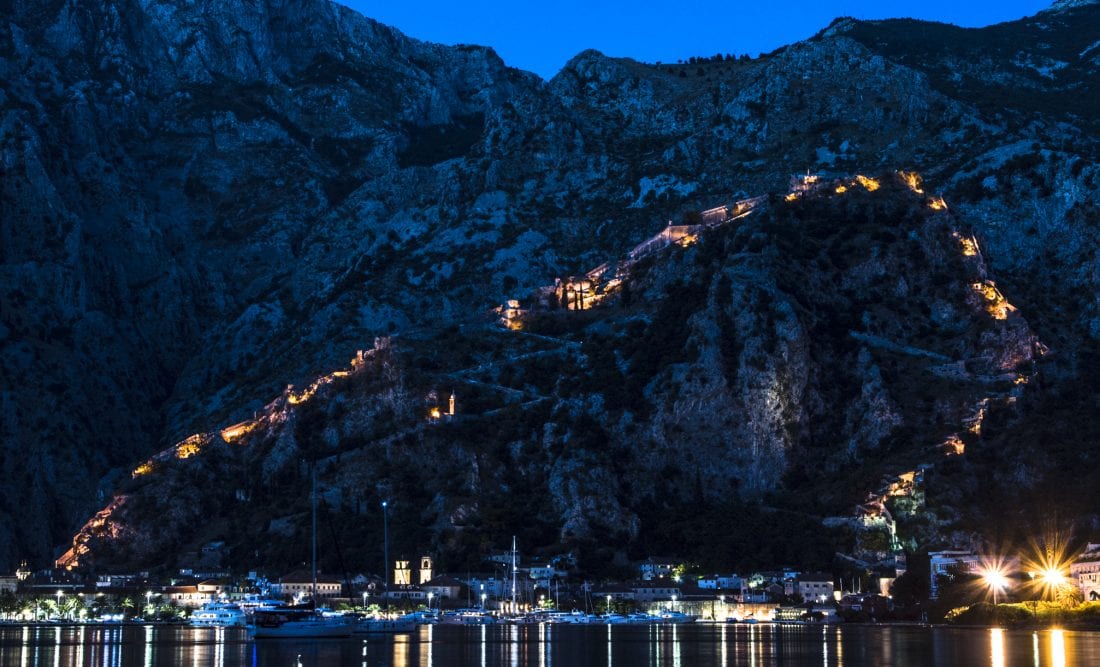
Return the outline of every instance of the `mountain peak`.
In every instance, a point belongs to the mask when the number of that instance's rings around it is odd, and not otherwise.
[[[824,30],[819,33],[820,36],[829,37],[844,33],[858,24],[858,20],[852,17],[845,16],[835,18]]]
[[[1056,0],[1046,11],[1054,12],[1067,10],[1092,5],[1100,5],[1100,0]]]
[[[588,48],[578,53],[574,56],[564,65],[563,69],[567,69],[574,68],[581,63],[596,62],[610,60],[610,57],[598,50],[593,48]]]

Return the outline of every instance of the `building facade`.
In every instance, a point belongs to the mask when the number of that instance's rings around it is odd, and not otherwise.
[[[930,571],[929,590],[931,599],[937,599],[939,594],[939,583],[945,577],[950,577],[952,570],[970,571],[979,568],[980,557],[971,551],[955,550],[929,552],[930,564]]]
[[[272,593],[285,597],[308,596],[311,592],[313,584],[311,573],[302,571],[296,571],[284,576],[276,583],[272,585]],[[342,590],[342,581],[333,577],[318,575],[317,580],[317,598],[322,599],[340,597]]]
[[[1100,544],[1089,543],[1084,551],[1070,566],[1071,577],[1079,588],[1085,601],[1100,601]]]
[[[639,574],[642,580],[648,581],[671,576],[676,566],[681,560],[669,557],[651,557],[643,561],[639,566]]]
[[[805,602],[809,602],[822,603],[833,599],[834,584],[831,576],[823,573],[807,573],[797,578],[797,592]]]

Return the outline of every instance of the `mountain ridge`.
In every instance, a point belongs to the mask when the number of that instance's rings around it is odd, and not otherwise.
[[[327,3],[197,3],[182,9],[165,2],[55,5],[27,2],[0,33],[4,127],[3,274],[4,467],[16,473],[0,508],[36,507],[26,521],[50,531],[8,529],[0,561],[44,560],[137,460],[213,423],[236,423],[264,405],[257,399],[344,361],[348,353],[378,335],[439,327],[515,295],[621,254],[670,219],[752,193],[783,190],[791,173],[873,173],[902,166],[920,169],[972,225],[1001,285],[1054,350],[1051,377],[1077,377],[1100,329],[1096,305],[1073,297],[1094,290],[1096,143],[1090,136],[1090,95],[1098,75],[1081,36],[1097,17],[1092,7],[1077,7],[1054,23],[1046,15],[968,33],[970,41],[929,58],[926,49],[953,39],[951,27],[922,25],[923,46],[891,26],[859,24],[841,34],[801,43],[756,60],[656,66],[608,59],[588,52],[548,82],[507,67],[489,50],[426,45]],[[986,45],[998,59],[971,59],[967,54]],[[1036,277],[1055,276],[1053,289]]]

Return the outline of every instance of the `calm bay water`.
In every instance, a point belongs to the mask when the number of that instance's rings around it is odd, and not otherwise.
[[[1100,664],[1100,633],[1056,630],[1029,631],[873,626],[844,626],[698,625],[678,626],[422,626],[416,634],[339,640],[249,640],[244,630],[156,626],[0,627],[0,665],[7,666],[217,666],[302,666],[413,667],[500,666],[533,667],[627,667],[640,666],[703,667],[731,665],[858,666],[956,665],[970,667],[1070,667]]]

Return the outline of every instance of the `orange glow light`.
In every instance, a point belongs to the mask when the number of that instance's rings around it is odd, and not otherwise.
[[[857,175],[856,178],[857,182],[869,192],[873,192],[880,188],[880,184],[877,180],[861,175]]]
[[[922,177],[916,172],[903,172],[899,172],[899,175],[908,187],[914,192],[918,194],[923,194],[923,189],[921,188],[922,182]]]

